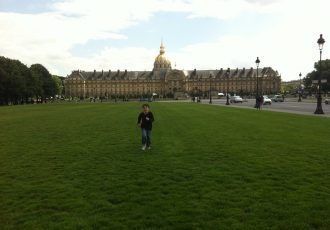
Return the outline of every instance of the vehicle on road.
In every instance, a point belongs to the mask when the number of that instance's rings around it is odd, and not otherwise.
[[[230,99],[230,103],[242,103],[243,101],[243,99],[239,96],[232,96]]]
[[[271,100],[275,102],[284,102],[284,97],[281,95],[274,95],[274,96]]]
[[[324,103],[328,105],[330,102],[330,98],[326,98],[324,102]]]
[[[263,98],[263,105],[271,105],[272,101],[270,98],[269,99],[267,95],[264,95]]]

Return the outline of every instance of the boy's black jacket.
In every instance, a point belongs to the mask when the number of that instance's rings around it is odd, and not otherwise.
[[[141,124],[141,128],[147,129],[148,130],[152,130],[152,122],[154,122],[154,117],[152,112],[149,112],[145,114],[144,112],[141,112],[138,117],[138,124]]]

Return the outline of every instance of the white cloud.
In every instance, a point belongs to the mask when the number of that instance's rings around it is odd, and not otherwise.
[[[245,35],[229,34],[220,35],[217,41],[207,41],[197,44],[189,44],[173,53],[169,53],[172,63],[177,62],[179,68],[191,69],[196,68],[204,68],[249,67],[253,66],[256,56],[260,56],[262,62],[260,66],[271,66],[278,70],[282,73],[284,79],[295,79],[300,71],[305,74],[313,68],[313,62],[318,59],[318,53],[316,41],[322,31],[325,35],[325,39],[330,36],[330,29],[325,18],[329,4],[326,0],[305,1],[291,0],[171,0],[145,0],[135,1],[123,0],[119,1],[99,0],[92,1],[86,0],[66,0],[52,4],[52,12],[36,14],[0,13],[0,55],[18,59],[27,64],[42,63],[53,73],[65,75],[74,69],[121,69],[138,70],[151,69],[153,60],[158,51],[158,46],[153,50],[149,50],[142,47],[131,47],[121,48],[109,47],[89,58],[75,57],[70,53],[70,49],[77,44],[83,44],[92,39],[126,39],[122,31],[143,21],[147,21],[158,12],[182,12],[187,14],[189,18],[211,17],[221,20],[234,20],[244,13],[248,13],[264,15],[274,18],[274,24],[270,25],[268,29],[254,33],[245,32]],[[326,59],[328,53],[325,48],[324,54]]]
[[[226,35],[220,36],[218,40],[214,42],[207,42],[188,45],[174,55],[177,59],[178,66],[186,69],[197,68],[218,68],[255,67],[255,60],[258,55],[261,60],[260,66],[270,66],[277,70],[281,73],[284,80],[288,80],[297,79],[301,71],[304,76],[313,69],[314,62],[318,61],[319,55],[318,47],[316,42],[320,33],[324,33],[326,37],[330,38],[330,29],[327,22],[324,18],[330,6],[328,2],[322,0],[318,0],[311,2],[294,0],[292,1],[277,1],[271,5],[267,4],[267,11],[277,16],[274,24],[269,26],[266,30],[260,31],[254,34],[250,33],[245,36],[237,35]],[[323,58],[330,58],[325,48]]]
[[[253,9],[253,5],[243,0],[220,1],[214,0],[205,1],[201,0],[194,0],[190,3],[192,3],[189,7],[190,14],[188,18],[208,17],[212,17],[220,19],[230,19],[234,18],[238,16],[243,12],[249,11]]]
[[[78,69],[89,70],[95,70],[93,69],[109,71],[107,70],[111,69],[112,71],[121,70],[150,70],[153,63],[149,62],[154,58],[155,54],[152,50],[150,50],[143,48],[120,48],[122,49],[114,48],[110,48],[106,47],[101,53],[94,56],[89,60],[82,58],[73,58],[75,65]],[[150,64],[146,66],[146,63]]]

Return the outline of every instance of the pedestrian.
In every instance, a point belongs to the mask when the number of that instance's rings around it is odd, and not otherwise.
[[[260,107],[260,98],[258,95],[256,98],[256,104],[255,106],[259,111]]]
[[[154,118],[153,114],[150,110],[150,106],[147,104],[143,104],[142,109],[143,107],[143,111],[139,114],[137,123],[140,128],[141,128],[142,134],[142,150],[151,149],[151,141],[152,123],[154,122]]]
[[[263,101],[263,96],[261,95],[259,99],[259,109],[261,110],[263,105],[264,99]]]

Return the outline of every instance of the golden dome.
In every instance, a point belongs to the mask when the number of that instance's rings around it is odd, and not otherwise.
[[[163,44],[163,42],[161,42],[160,51],[159,55],[155,58],[154,67],[154,69],[171,69],[171,63],[169,59],[165,56],[165,48]]]

